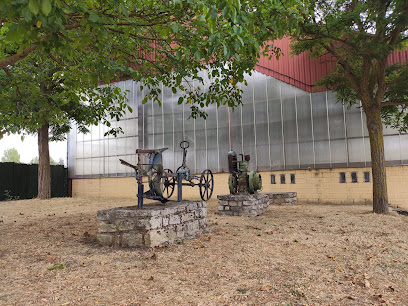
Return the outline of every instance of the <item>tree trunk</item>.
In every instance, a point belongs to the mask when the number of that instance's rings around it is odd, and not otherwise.
[[[38,177],[38,199],[47,199],[51,198],[51,182],[50,167],[49,144],[49,136],[48,132],[49,128],[49,123],[45,123],[38,131],[38,150],[39,154]]]
[[[384,150],[383,127],[381,119],[381,107],[376,105],[364,108],[364,110],[366,115],[368,132],[369,134],[371,154],[372,169],[373,187],[373,212],[380,214],[388,214],[388,197],[386,175],[385,157]]]

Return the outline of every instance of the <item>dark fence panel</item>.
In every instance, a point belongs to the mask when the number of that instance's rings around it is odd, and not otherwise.
[[[0,163],[0,202],[11,198],[28,199],[35,198],[38,193],[38,165],[34,164],[28,165],[29,164],[11,163]],[[62,165],[51,165],[51,197],[68,197],[68,174],[67,169]]]

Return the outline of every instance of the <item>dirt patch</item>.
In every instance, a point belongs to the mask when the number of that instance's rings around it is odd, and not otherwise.
[[[348,305],[383,304],[408,305],[408,217],[393,213],[389,216],[373,215],[369,206],[300,204],[296,206],[273,206],[260,217],[238,217],[220,216],[216,214],[217,204],[215,199],[208,203],[208,216],[211,233],[191,241],[181,241],[167,248],[142,250],[101,247],[95,241],[98,226],[96,210],[122,206],[135,205],[136,200],[104,199],[76,199],[26,200],[0,203],[0,305],[127,305],[224,304]]]

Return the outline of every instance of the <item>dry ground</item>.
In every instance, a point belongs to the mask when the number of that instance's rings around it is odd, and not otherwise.
[[[296,206],[272,206],[264,215],[257,217],[238,217],[218,216],[216,200],[210,201],[208,214],[210,234],[188,241],[181,241],[167,248],[142,250],[101,247],[95,241],[98,226],[96,210],[120,206],[135,205],[135,200],[66,198],[43,201],[31,200],[0,202],[0,305],[190,305],[194,304],[209,305],[370,305],[385,304],[408,305],[408,217],[395,214],[385,216],[372,214],[370,206],[300,204]],[[64,264],[64,269],[48,270],[56,264]]]

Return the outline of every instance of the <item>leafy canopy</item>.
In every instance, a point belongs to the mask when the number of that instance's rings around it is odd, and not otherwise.
[[[408,114],[407,110],[408,100],[408,63],[400,63],[392,64],[388,59],[391,52],[407,49],[408,31],[408,2],[399,0],[388,1],[374,0],[359,1],[351,0],[333,0],[331,1],[303,1],[300,10],[303,20],[300,24],[299,35],[293,38],[292,50],[296,54],[306,51],[310,51],[312,56],[319,57],[328,53],[330,55],[325,58],[333,62],[334,71],[319,81],[318,85],[336,90],[338,100],[351,105],[361,100],[366,111],[372,105],[379,105],[382,109],[382,115],[384,123],[404,131],[408,130]]]
[[[17,150],[18,149],[13,148],[9,148],[11,149],[6,150],[3,152],[3,156],[1,158],[1,162],[9,162],[20,163],[20,155]]]
[[[110,1],[14,0],[4,0],[0,6],[1,35],[0,66],[4,83],[13,79],[22,87],[27,87],[41,68],[29,70],[30,74],[25,78],[21,72],[36,62],[59,71],[47,75],[53,82],[60,77],[60,87],[69,88],[65,84],[71,81],[70,94],[52,95],[48,102],[58,103],[60,108],[69,103],[74,104],[67,114],[75,112],[83,97],[91,95],[91,91],[83,91],[83,87],[90,88],[87,83],[98,84],[102,81],[109,84],[113,76],[131,78],[142,83],[147,92],[144,102],[151,100],[161,103],[159,84],[163,83],[175,92],[182,92],[179,103],[189,103],[193,117],[207,115],[201,110],[212,103],[234,107],[240,102],[240,90],[236,83],[244,81],[244,73],[252,71],[264,42],[271,38],[281,37],[289,29],[294,29],[293,17],[288,19],[285,6],[291,7],[295,1],[291,0],[278,2],[270,0],[261,1],[218,0],[212,1],[190,0],[158,1],[150,0],[136,2],[120,0]],[[211,69],[211,83],[203,92],[203,80],[197,74],[203,69]],[[99,66],[85,70],[90,60],[94,66],[97,60],[101,61]],[[38,78],[38,84],[30,87],[39,87],[46,78]],[[264,53],[277,51],[266,46]],[[29,59],[18,67],[11,69],[27,58]],[[56,126],[65,126],[65,122],[56,122]],[[23,103],[35,104],[34,98]],[[44,111],[57,117],[57,112]],[[72,80],[68,80],[68,74],[72,74]],[[62,101],[55,102],[62,95]],[[14,86],[11,90],[16,91],[18,87]],[[109,72],[102,71],[105,66]]]

